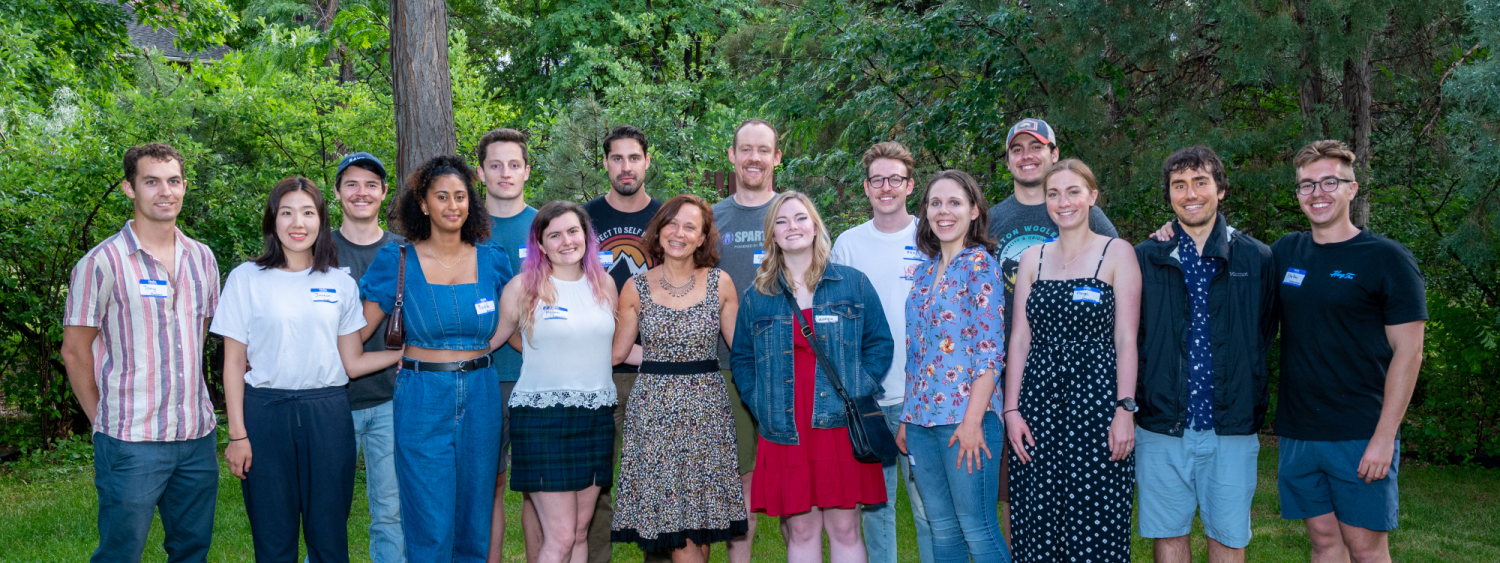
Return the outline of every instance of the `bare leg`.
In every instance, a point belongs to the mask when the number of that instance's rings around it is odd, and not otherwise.
[[[747,530],[746,535],[732,539],[727,543],[728,559],[730,563],[750,563],[757,522],[757,515],[750,510],[751,500],[751,487],[753,471],[741,475],[742,486],[747,514]]]
[[[1311,563],[1350,563],[1349,554],[1346,548],[1339,522],[1333,512],[1323,515],[1304,519],[1304,521],[1311,544]]]
[[[708,560],[709,550],[707,544],[701,545],[695,543],[691,540],[687,540],[687,544],[683,547],[676,550],[671,553],[671,561],[674,563],[703,563]]]
[[[492,525],[487,563],[498,563],[502,562],[506,526],[504,501],[507,472],[500,472],[497,477],[492,520]]]
[[[1208,538],[1209,554],[1209,559],[1210,563],[1243,563],[1246,561],[1245,548],[1230,548],[1220,543],[1212,538]]]
[[[829,538],[831,563],[867,563],[867,554],[861,532],[861,518],[859,508],[852,509],[823,509],[823,526]]]
[[[1153,540],[1154,563],[1191,563],[1191,552],[1189,535],[1170,538],[1158,538]]]
[[[781,517],[783,528],[788,531],[786,538],[787,549],[786,558],[789,563],[821,563],[822,559],[823,511],[814,506],[809,512]]]
[[[598,485],[594,485],[575,493],[576,517],[574,543],[571,552],[571,563],[586,563],[588,559],[588,533],[589,527],[601,489]],[[612,544],[606,544],[605,549],[609,548]]]
[[[1339,525],[1345,545],[1351,555],[1351,559],[1356,563],[1391,563],[1387,532],[1370,530],[1346,524],[1340,522]]]
[[[543,540],[537,563],[569,563],[572,559],[574,546],[578,544],[580,535],[586,538],[586,533],[578,534],[578,494],[574,492],[539,492],[531,494],[543,531]]]
[[[533,498],[530,493],[523,493],[522,519],[523,537],[527,563],[537,563],[543,542],[543,532],[541,522],[538,516]]]

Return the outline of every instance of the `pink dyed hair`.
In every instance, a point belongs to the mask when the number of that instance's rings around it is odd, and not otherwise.
[[[541,236],[553,220],[567,213],[576,215],[585,233],[586,247],[581,266],[597,303],[614,310],[614,296],[604,288],[612,287],[614,280],[603,268],[597,258],[599,250],[597,239],[587,212],[577,203],[566,201],[552,201],[542,206],[538,211],[529,230],[527,238],[527,255],[522,264],[520,274],[525,292],[519,322],[520,328],[530,337],[536,308],[540,304],[553,304],[556,300],[556,292],[551,280],[552,264],[542,251]]]

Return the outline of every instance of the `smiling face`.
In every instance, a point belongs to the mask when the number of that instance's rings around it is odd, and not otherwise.
[[[468,216],[469,206],[469,195],[464,183],[457,175],[443,175],[433,180],[424,199],[420,202],[423,211],[429,217],[433,231],[452,232],[459,232]]]
[[[529,178],[530,168],[524,157],[524,151],[519,143],[503,142],[491,142],[486,148],[486,155],[479,172],[480,177],[485,185],[488,197],[503,200],[513,200],[523,196],[525,184]]]
[[[1216,184],[1211,171],[1195,168],[1188,168],[1171,173],[1168,192],[1172,207],[1179,222],[1186,227],[1198,227],[1209,224],[1215,219],[1217,212],[1217,205],[1226,192]]]
[[[340,204],[345,218],[356,220],[370,220],[377,216],[388,189],[382,179],[375,173],[357,166],[348,166],[342,175],[336,188],[335,193]]]
[[[299,190],[285,193],[281,198],[276,213],[275,228],[276,234],[284,252],[291,254],[310,253],[317,240],[320,226],[320,217],[313,198],[305,192]]]
[[[733,164],[739,189],[762,190],[772,187],[773,169],[780,164],[782,153],[776,148],[776,134],[770,127],[759,123],[752,123],[741,128],[735,135],[734,144],[729,150],[729,158]]]
[[[128,198],[132,200],[136,216],[147,221],[163,223],[172,223],[180,213],[185,190],[185,183],[180,162],[174,159],[162,160],[146,157],[138,160],[136,177],[122,182],[122,189]]]
[[[659,239],[662,246],[664,255],[669,258],[686,260],[691,259],[699,247],[705,242],[704,223],[702,211],[695,205],[682,205],[674,216],[662,227]]]
[[[1082,224],[1087,225],[1089,212],[1097,198],[1097,192],[1091,189],[1084,178],[1071,170],[1063,170],[1053,174],[1047,180],[1045,188],[1046,203],[1049,215],[1062,231]]]
[[[605,166],[611,188],[622,196],[630,196],[639,191],[650,164],[649,157],[636,139],[624,138],[612,141],[605,159]]]
[[[587,245],[586,234],[579,217],[576,213],[565,212],[552,220],[541,234],[542,251],[553,267],[579,265],[585,254]]]
[[[791,198],[782,203],[776,215],[773,230],[773,240],[784,253],[794,253],[812,248],[817,229],[806,206],[799,199]]]
[[[1296,194],[1302,211],[1308,218],[1312,226],[1319,227],[1333,226],[1350,221],[1350,203],[1357,193],[1359,185],[1355,182],[1339,182],[1337,189],[1332,192],[1326,192],[1319,186],[1315,186],[1309,195]],[[1322,158],[1296,169],[1296,179],[1298,183],[1306,181],[1319,182],[1333,178],[1348,180],[1354,180],[1353,168],[1334,158]]]
[[[932,230],[940,242],[947,243],[964,240],[973,221],[978,218],[979,209],[972,204],[966,192],[958,182],[945,178],[932,184],[928,192],[928,198],[924,203],[925,211]]]
[[[890,215],[898,213],[905,208],[907,198],[912,194],[914,182],[909,171],[903,162],[892,159],[881,158],[873,160],[867,170],[867,176],[864,182],[864,193],[869,199],[875,213],[879,215]],[[877,187],[872,183],[871,178],[880,178],[881,185]],[[892,177],[905,178],[898,183],[891,181]]]
[[[1025,187],[1036,187],[1041,185],[1047,169],[1058,160],[1058,152],[1055,146],[1049,146],[1037,137],[1028,133],[1016,134],[1007,147],[1007,167],[1012,175],[1016,184]]]

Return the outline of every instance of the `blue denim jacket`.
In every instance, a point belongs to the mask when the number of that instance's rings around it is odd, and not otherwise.
[[[793,312],[782,294],[765,296],[752,285],[745,289],[740,301],[731,353],[731,366],[735,383],[750,412],[758,421],[760,435],[771,442],[790,445],[799,443],[793,416],[794,384]],[[818,344],[836,366],[844,386],[854,396],[876,395],[883,392],[880,382],[890,368],[894,344],[878,294],[866,276],[855,268],[829,263],[812,297],[813,315],[837,319],[831,323],[819,323],[814,328]],[[817,370],[812,424],[814,428],[839,428],[847,425],[844,406],[820,364]]]
[[[408,247],[405,277],[403,313],[406,344],[436,350],[486,350],[497,327],[499,299],[504,287],[512,277],[510,262],[499,245],[492,242],[482,242],[477,245],[477,284],[437,285],[427,283],[414,247]],[[380,249],[360,281],[361,292],[364,299],[377,303],[388,315],[394,307],[398,273],[399,247],[395,241]]]

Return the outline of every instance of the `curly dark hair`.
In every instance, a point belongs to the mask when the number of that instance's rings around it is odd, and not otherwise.
[[[1165,160],[1162,170],[1164,199],[1170,206],[1171,202],[1171,174],[1188,170],[1197,170],[1210,173],[1218,191],[1222,194],[1228,190],[1229,184],[1226,174],[1225,166],[1220,157],[1209,147],[1200,145],[1183,148],[1173,153]]]
[[[714,223],[714,214],[711,206],[700,197],[690,194],[680,194],[667,201],[658,211],[649,222],[643,237],[643,241],[651,264],[663,264],[665,253],[660,237],[663,229],[684,207],[693,206],[700,210],[703,223],[700,227],[705,238],[693,255],[694,266],[699,268],[714,267],[719,261],[719,233]]]
[[[474,186],[478,178],[476,172],[460,157],[453,155],[436,156],[425,162],[406,178],[405,187],[398,197],[396,218],[400,233],[413,242],[423,241],[431,237],[431,220],[422,210],[421,205],[434,181],[443,176],[454,176],[463,183],[467,191],[468,213],[460,233],[461,241],[475,245],[490,238],[490,221],[480,196]]]
[[[963,171],[950,169],[939,172],[930,178],[920,200],[922,209],[918,214],[919,220],[916,237],[917,249],[928,256],[937,257],[941,255],[941,243],[932,229],[926,209],[933,186],[940,180],[952,180],[965,192],[970,204],[977,208],[978,216],[970,224],[964,243],[964,247],[981,246],[992,255],[996,253],[997,243],[989,233],[989,220],[988,205],[982,190],[974,177]]]

